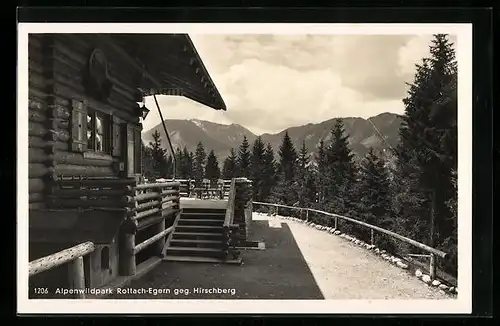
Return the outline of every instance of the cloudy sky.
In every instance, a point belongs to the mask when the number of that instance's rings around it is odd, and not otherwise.
[[[180,119],[198,119],[227,124],[234,123],[240,124],[257,134],[266,132],[275,133],[291,126],[320,122],[331,118],[352,116],[367,118],[383,112],[403,113],[402,100],[407,92],[405,82],[412,82],[416,63],[429,54],[430,35],[331,35],[190,35],[198,51],[227,106],[227,112],[217,111],[181,97],[164,96],[158,97],[165,118]],[[155,108],[144,122],[144,131],[161,122]],[[154,108],[154,102],[148,98],[147,107]]]

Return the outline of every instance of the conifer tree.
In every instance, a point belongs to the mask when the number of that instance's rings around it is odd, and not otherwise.
[[[316,176],[316,187],[318,194],[318,205],[322,204],[327,196],[327,189],[326,187],[327,183],[327,179],[328,163],[326,157],[326,152],[324,141],[325,140],[321,139],[315,156],[316,166],[317,166],[316,171],[317,171]]]
[[[262,192],[262,188],[264,176],[263,174],[264,166],[265,147],[260,136],[255,139],[252,149],[251,164],[251,179],[253,182],[253,199],[257,201],[263,201]]]
[[[391,195],[391,186],[387,169],[384,161],[371,147],[362,162],[359,175],[360,179],[358,185],[358,198],[357,209],[358,217],[367,223],[387,229],[393,229],[391,217],[392,206]],[[370,240],[370,232],[365,228],[359,228],[358,232],[366,242]],[[379,246],[387,249],[388,243],[382,245],[379,241]]]
[[[237,168],[238,174],[239,177],[243,177],[250,178],[251,170],[250,171],[251,163],[251,154],[249,150],[249,145],[248,140],[246,136],[244,136],[238,152]]]
[[[207,158],[205,170],[205,178],[209,179],[210,181],[215,182],[220,178],[220,170],[218,160],[213,150],[211,150],[208,155]]]
[[[274,156],[274,151],[271,144],[269,142],[266,146],[263,157],[262,179],[261,194],[263,200],[267,200],[271,193],[273,187],[275,186],[277,177],[276,176],[276,164]]]
[[[285,131],[281,144],[279,148],[279,171],[282,176],[284,180],[289,181],[293,180],[296,172],[297,154],[295,147],[289,136],[288,131]]]
[[[231,179],[235,177],[236,177],[237,161],[236,153],[235,152],[233,148],[230,149],[230,153],[228,156],[224,161],[223,165],[222,174],[223,179]]]
[[[405,108],[404,120],[400,130],[401,141],[398,150],[398,169],[395,184],[399,186],[395,200],[395,211],[401,224],[406,231],[420,241],[426,241],[430,245],[445,249],[453,255],[456,250],[456,216],[448,204],[456,197],[456,190],[453,185],[453,174],[456,170],[457,152],[457,95],[456,91],[457,67],[453,46],[446,35],[439,34],[434,36],[430,49],[430,56],[417,66],[414,82],[409,85],[408,95],[403,101]],[[432,211],[434,215],[434,238],[430,235]]]
[[[149,144],[151,156],[152,161],[153,173],[154,178],[161,178],[165,177],[168,172],[168,168],[166,154],[166,150],[161,146],[161,142],[160,133],[156,129],[152,135],[153,141]]]
[[[151,149],[152,148],[147,145],[145,145],[142,141],[141,143],[143,168],[143,173],[145,178],[149,180],[150,179],[154,178],[155,174],[154,173],[154,168]]]
[[[206,163],[206,153],[203,145],[201,141],[197,144],[194,160],[193,169],[193,174],[196,185],[196,186],[200,186],[204,176],[204,167]]]
[[[312,176],[311,171],[309,171],[310,156],[307,148],[305,144],[305,140],[303,140],[298,156],[298,161],[296,183],[297,190],[296,191],[298,195],[299,205],[301,207],[309,206],[309,203],[311,199],[311,191],[313,191],[311,182],[312,180]]]
[[[177,178],[184,179],[188,177],[185,174],[185,163],[186,165],[185,159],[181,150],[178,146],[175,151],[175,156],[177,164],[176,165],[176,174]]]
[[[327,194],[326,200],[328,203],[327,207],[331,211],[342,214],[350,214],[355,213],[354,207],[357,199],[355,197],[356,167],[353,161],[353,155],[349,147],[348,136],[345,131],[343,123],[341,119],[337,119],[331,132],[332,138],[330,143],[325,150],[325,158],[327,163],[327,167],[324,178],[326,183],[325,187]]]

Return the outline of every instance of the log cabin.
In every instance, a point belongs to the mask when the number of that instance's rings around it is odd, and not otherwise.
[[[137,185],[141,175],[141,122],[149,110],[140,104],[145,96],[154,95],[182,96],[216,110],[226,110],[226,106],[188,35],[182,34],[59,34],[29,34],[29,45],[29,255],[30,261],[86,241],[92,241],[97,249],[85,258],[85,286],[89,288],[103,287],[117,278],[131,273],[127,265],[127,252],[121,248],[127,233],[134,233],[138,242],[158,232],[152,220],[141,226],[127,224],[127,208],[123,200],[131,186]],[[30,278],[30,288],[44,286],[53,294],[56,287],[68,287],[67,272],[62,266]],[[136,264],[146,260],[159,249],[154,246],[142,252]],[[161,214],[162,223],[155,223],[164,229],[170,218],[168,214]]]

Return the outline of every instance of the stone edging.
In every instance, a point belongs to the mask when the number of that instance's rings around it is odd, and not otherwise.
[[[301,219],[293,217],[277,215],[272,216],[297,222],[307,225],[321,231],[327,232],[333,235],[336,235],[349,241],[374,253],[390,263],[402,269],[406,270],[411,274],[409,265],[402,259],[388,254],[387,252],[356,238],[337,230],[333,227],[329,227],[314,223],[310,221],[307,222]],[[420,269],[416,269],[412,275],[416,277],[427,285],[435,288],[448,295],[455,296],[459,293],[456,287],[446,285],[445,283],[440,280],[436,279],[432,282],[429,275],[424,274]],[[267,215],[264,212],[259,214]]]

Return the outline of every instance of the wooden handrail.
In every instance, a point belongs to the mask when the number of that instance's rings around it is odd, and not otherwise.
[[[138,253],[147,247],[163,238],[173,230],[173,226],[170,227],[151,237],[139,244],[134,247],[134,254]]]
[[[388,235],[401,241],[412,245],[420,249],[442,258],[446,258],[447,253],[416,241],[380,227],[363,222],[352,218],[336,214],[314,209],[310,208],[306,208],[290,206],[278,204],[259,202],[253,202],[253,204],[268,206],[280,207],[298,210],[303,210],[317,213],[325,215],[330,218],[332,217],[336,219],[339,218],[346,221],[369,228],[370,229]]]
[[[29,263],[29,277],[36,275],[62,265],[68,263],[68,279],[71,288],[77,290],[75,294],[77,298],[81,299],[85,298],[85,277],[83,256],[92,253],[95,249],[94,243],[90,242],[86,242],[55,253],[35,260]]]
[[[94,251],[95,247],[94,243],[90,242],[87,242],[80,244],[44,257],[35,260],[29,263],[29,276],[33,276],[40,273],[54,268],[84,256]]]

